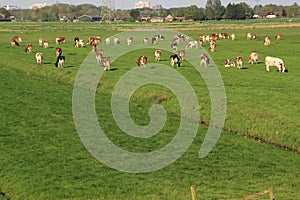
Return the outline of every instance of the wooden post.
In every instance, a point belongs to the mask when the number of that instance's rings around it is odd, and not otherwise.
[[[270,200],[275,200],[274,193],[273,194],[273,190],[274,189],[270,188],[269,189]]]
[[[194,185],[193,184],[190,188],[191,190],[192,200],[196,200],[196,189]]]

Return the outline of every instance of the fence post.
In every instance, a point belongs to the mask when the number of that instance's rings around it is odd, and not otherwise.
[[[196,189],[194,185],[193,184],[190,188],[191,190],[192,200],[196,200]]]

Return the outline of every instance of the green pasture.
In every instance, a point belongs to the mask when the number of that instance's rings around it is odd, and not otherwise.
[[[251,20],[243,22],[206,22],[206,24],[169,24],[165,27],[176,29],[196,39],[199,34],[224,32],[236,34],[236,41],[226,40],[217,41],[216,51],[209,54],[216,65],[209,65],[219,70],[225,87],[227,105],[225,127],[217,144],[207,157],[198,159],[198,153],[208,128],[200,123],[197,135],[189,149],[176,161],[167,167],[154,172],[139,174],[121,172],[110,168],[97,160],[86,150],[79,137],[75,128],[72,112],[72,99],[73,85],[82,62],[91,51],[91,47],[75,48],[73,40],[75,36],[85,40],[89,37],[101,36],[102,40],[129,28],[150,27],[150,24],[115,24],[111,25],[94,23],[65,24],[57,23],[4,23],[0,24],[1,115],[0,148],[0,199],[163,199],[191,199],[190,186],[196,185],[198,199],[240,199],[247,195],[273,188],[276,199],[300,199],[300,192],[300,158],[298,153],[284,150],[275,146],[284,146],[300,151],[300,109],[299,105],[300,71],[297,60],[300,53],[299,27],[296,19],[291,21],[282,19],[272,21],[272,25],[294,23],[295,27],[267,28],[264,19],[256,24]],[[163,105],[168,115],[166,124],[159,134],[147,139],[131,137],[122,132],[114,121],[110,105],[111,95],[116,82],[129,70],[135,67],[138,55],[146,55],[149,63],[157,63],[154,59],[155,46],[149,45],[149,49],[133,50],[115,60],[111,65],[112,70],[104,73],[98,84],[96,98],[96,110],[99,123],[111,141],[126,150],[136,152],[149,152],[159,149],[172,140],[176,133],[180,122],[180,110],[178,101],[173,93],[164,87],[152,84],[139,88],[131,98],[129,110],[132,118],[138,125],[147,125],[150,121],[148,110],[154,104]],[[199,121],[210,123],[211,108],[209,92],[201,76],[188,61],[184,60],[181,67],[175,69],[187,79],[193,88],[199,101],[200,113]],[[284,61],[289,73],[279,73],[275,67],[270,72],[266,72],[264,62],[265,56],[281,57]],[[65,68],[55,68],[55,37],[66,36],[66,42],[60,45],[66,58]],[[224,60],[228,58],[232,60],[237,56],[244,56],[243,70],[223,67]],[[246,59],[253,50],[259,52],[259,63],[255,65],[247,64]],[[170,67],[169,56],[174,52],[163,50],[160,63]],[[22,35],[21,47],[12,47],[9,42],[14,35]],[[50,46],[47,50],[37,45],[39,37],[48,40]],[[43,65],[37,65],[34,56],[36,52],[43,52]],[[259,38],[255,40],[246,40],[247,32],[258,34]],[[271,46],[263,47],[263,39],[266,35],[271,37]],[[33,44],[33,53],[24,53],[25,44]],[[283,36],[278,42],[273,39],[277,32]],[[249,137],[263,138],[267,143],[250,139]],[[216,27],[223,27],[229,25],[228,30],[212,29]],[[208,50],[209,44],[205,43],[203,49]],[[260,26],[255,28],[244,28],[251,25]],[[123,48],[127,41],[120,41]]]

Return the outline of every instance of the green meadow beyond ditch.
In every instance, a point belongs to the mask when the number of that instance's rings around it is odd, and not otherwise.
[[[51,200],[64,199],[134,200],[191,199],[191,185],[195,186],[197,199],[241,199],[246,196],[270,189],[274,191],[275,199],[300,200],[300,67],[298,59],[300,54],[300,21],[284,19],[270,20],[225,21],[198,23],[123,23],[115,24],[87,23],[0,23],[0,78],[1,84],[0,109],[0,200],[15,199]],[[99,146],[97,137],[80,134],[74,110],[77,101],[83,103],[83,112],[91,108],[95,111],[95,120],[105,134],[101,142],[108,140],[124,152],[133,152],[129,155],[147,155],[169,146],[168,144],[178,140],[178,133],[184,120],[191,124],[196,125],[196,129],[188,130],[176,146],[171,147],[170,157],[177,153],[190,135],[194,137],[178,158],[156,170],[142,171],[155,166],[135,165],[136,172],[117,169],[128,167],[134,158],[118,159],[123,154],[116,151],[94,153]],[[114,105],[125,105],[125,100],[113,101],[117,86],[122,87],[126,92],[128,82],[119,82],[122,77],[129,76],[129,71],[138,71],[137,76],[129,78],[132,82],[142,80],[148,82],[132,92],[126,105],[128,112],[125,119],[135,124],[123,124],[124,128],[143,127],[150,131],[152,123],[162,123],[161,129],[155,134],[150,135],[127,134],[116,119]],[[103,71],[102,63],[97,63],[96,54],[87,42],[89,37],[102,37],[97,49],[104,49],[104,57],[111,59],[110,71]],[[208,51],[210,44],[206,41],[201,48],[197,36],[221,33],[234,34],[236,39],[217,39],[214,53]],[[75,85],[81,80],[91,83],[94,77],[98,78],[91,88],[86,89],[93,91],[92,101],[83,95],[79,101],[74,99]],[[199,150],[206,140],[206,133],[213,129],[220,130],[220,137],[214,136],[215,145],[206,156],[199,158]],[[266,71],[265,56],[281,58],[288,71],[280,73],[276,67],[270,67],[270,72]],[[170,64],[170,57],[181,49],[185,51],[186,59],[181,60],[181,66],[172,68]],[[181,104],[180,97],[187,97],[189,88],[193,90],[197,105],[191,108]],[[187,36],[188,40],[179,39],[177,50],[171,50],[171,43],[174,35],[165,34],[165,30]],[[241,70],[234,67],[224,67],[224,60],[229,59],[234,62],[237,56],[243,56],[243,66]],[[214,95],[220,86],[224,89],[220,110],[214,110]],[[148,36],[148,44],[143,43],[142,37],[154,29],[156,34],[166,36],[152,45],[152,38]],[[56,57],[55,51],[56,47],[61,47],[65,62],[64,67],[60,68],[55,67]],[[137,68],[138,56],[147,56],[147,68]],[[257,52],[259,56],[256,64],[247,63],[247,59],[251,52]],[[200,53],[206,53],[210,60],[207,67],[200,65]],[[224,124],[220,128],[212,116],[224,113]],[[129,46],[124,35],[129,35],[135,28],[139,29]],[[184,78],[190,87],[182,86],[178,79],[170,77],[172,73]],[[101,160],[105,155],[111,162],[120,163],[119,168],[114,168]],[[155,79],[166,80],[166,85],[161,85],[156,82],[146,81],[150,74]],[[168,162],[168,157],[154,154],[158,164]],[[19,46],[12,46],[11,41],[14,36],[22,36]],[[84,40],[84,47],[74,47],[74,37]],[[185,48],[189,41],[197,41],[198,48]],[[43,53],[42,64],[37,64],[35,56],[39,52]],[[160,61],[155,60],[154,53],[158,49],[162,51]],[[39,39],[50,42],[48,48],[39,45]],[[58,44],[54,43],[57,37],[66,37],[65,42]],[[164,107],[165,120],[155,113]],[[265,37],[270,37],[271,43],[267,47],[263,44]],[[24,52],[26,44],[32,44],[32,52]],[[82,124],[89,124],[91,118],[80,118]],[[206,75],[218,87],[211,87],[207,82]],[[255,34],[257,39],[247,39],[247,33]],[[255,199],[269,199],[268,193]],[[195,110],[198,118],[188,118]],[[78,74],[87,72],[91,77],[83,77]],[[281,40],[275,40],[276,33],[281,35]],[[114,44],[115,37],[119,37],[120,43]],[[105,44],[105,38],[110,38],[110,44]],[[174,90],[165,86],[175,84]],[[138,164],[148,161],[143,157]],[[182,110],[188,110],[188,113],[182,114]],[[87,132],[92,127],[85,127]],[[188,96],[192,105],[193,99]],[[163,70],[171,70],[169,74]],[[179,95],[175,91],[181,91]]]

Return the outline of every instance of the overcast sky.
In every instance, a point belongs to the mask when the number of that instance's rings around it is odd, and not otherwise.
[[[9,5],[18,6],[22,8],[27,8],[31,5],[35,3],[45,3],[48,5],[54,5],[57,1],[60,3],[65,3],[69,4],[76,5],[87,3],[92,4],[98,6],[102,6],[102,0],[0,0],[0,6]],[[186,7],[192,5],[196,5],[204,8],[207,0],[186,0],[182,1],[174,0],[145,0],[149,2],[151,7],[154,5],[162,5],[163,8],[178,7]],[[222,5],[226,7],[229,2],[235,3],[244,2],[248,3],[251,7],[255,6],[257,1],[262,5],[271,4],[281,5],[285,5],[289,6],[296,2],[299,6],[300,0],[244,0],[221,0]],[[115,0],[116,9],[130,9],[134,8],[135,3],[140,0]]]

